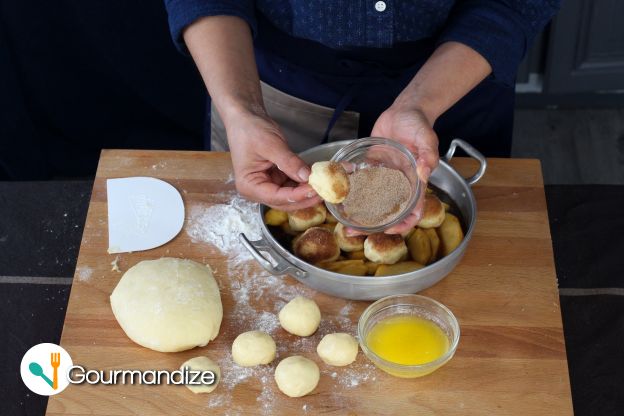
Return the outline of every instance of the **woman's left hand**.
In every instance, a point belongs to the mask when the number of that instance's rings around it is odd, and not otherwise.
[[[415,226],[421,220],[425,193],[424,189],[431,173],[437,166],[439,161],[438,144],[438,138],[432,127],[432,124],[422,110],[413,108],[407,108],[394,104],[380,115],[375,124],[371,133],[371,137],[381,137],[397,141],[407,147],[415,156],[417,163],[417,172],[423,186],[421,196],[414,210],[403,222],[385,231],[390,234],[397,234],[402,233]]]

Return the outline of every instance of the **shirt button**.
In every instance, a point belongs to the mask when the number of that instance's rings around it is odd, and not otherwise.
[[[377,1],[374,6],[376,10],[376,11],[381,12],[385,11],[386,7],[386,3],[383,1]]]

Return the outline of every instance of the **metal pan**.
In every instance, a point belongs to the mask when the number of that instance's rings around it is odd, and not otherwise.
[[[363,276],[354,276],[331,272],[317,267],[298,258],[276,240],[264,223],[263,218],[267,207],[261,205],[257,211],[263,234],[261,240],[251,241],[243,234],[240,235],[240,240],[258,262],[270,273],[276,275],[289,274],[300,282],[326,294],[353,300],[375,300],[389,295],[414,293],[432,286],[448,275],[456,266],[462,258],[469,243],[475,226],[477,210],[474,196],[471,186],[479,181],[484,174],[487,166],[487,161],[481,153],[463,140],[455,139],[451,144],[448,151],[430,177],[430,183],[442,190],[454,201],[461,214],[467,229],[463,241],[452,253],[419,270],[399,275],[381,277]],[[448,164],[458,146],[479,162],[479,168],[476,174],[468,179],[464,178]],[[341,141],[321,145],[304,151],[299,155],[309,164],[323,160],[329,160],[336,152],[351,141]]]

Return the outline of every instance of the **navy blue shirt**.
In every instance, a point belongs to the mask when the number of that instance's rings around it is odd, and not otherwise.
[[[183,29],[197,19],[205,16],[228,15],[242,17],[250,26],[253,33],[257,33],[257,14],[261,14],[284,33],[296,37],[311,40],[334,49],[346,49],[356,47],[390,48],[399,43],[434,38],[437,44],[449,41],[456,41],[469,46],[481,54],[493,67],[493,78],[510,86],[514,83],[518,66],[533,39],[559,8],[560,0],[414,0],[408,1],[386,0],[171,0],[165,0],[173,39],[180,50],[186,52],[182,37]]]

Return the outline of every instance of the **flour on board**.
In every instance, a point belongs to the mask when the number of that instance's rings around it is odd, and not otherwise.
[[[223,196],[229,203],[210,205],[198,205],[191,207],[185,231],[195,243],[201,242],[210,244],[227,257],[227,270],[214,270],[220,286],[231,294],[233,301],[232,309],[227,314],[237,324],[236,333],[227,334],[232,339],[240,333],[251,330],[262,330],[276,338],[280,329],[278,317],[279,310],[289,301],[298,295],[312,297],[317,292],[284,276],[273,276],[260,267],[238,240],[239,233],[244,233],[251,241],[261,238],[260,218],[256,204],[247,201],[234,192]],[[345,332],[355,335],[356,325],[351,314],[354,303],[348,302],[336,316],[324,316],[316,333],[309,337],[298,337],[277,342],[277,357],[271,364],[253,367],[240,367],[233,362],[229,354],[219,361],[222,377],[220,384],[207,400],[206,405],[210,409],[222,408],[226,415],[244,413],[247,409],[240,407],[234,402],[232,393],[239,384],[249,384],[254,386],[260,415],[273,415],[277,411],[275,407],[282,397],[274,381],[274,369],[281,359],[297,354],[304,354],[312,358],[316,353],[316,347],[323,336],[333,332]],[[372,364],[359,360],[350,366],[342,368],[325,367],[322,371],[332,385],[329,399],[339,404],[344,400],[341,390],[355,388],[364,383],[376,380],[377,371]],[[301,408],[305,412],[311,410],[311,406],[304,401]],[[253,305],[264,304],[264,309]]]
[[[246,200],[235,192],[229,203],[225,204],[216,204],[208,207],[200,205],[191,207],[188,219],[187,234],[192,238],[193,242],[205,242],[211,244],[229,257],[243,256],[250,258],[249,254],[239,242],[239,236],[242,232],[251,240],[258,240],[261,236],[261,232],[257,210],[257,204]]]

